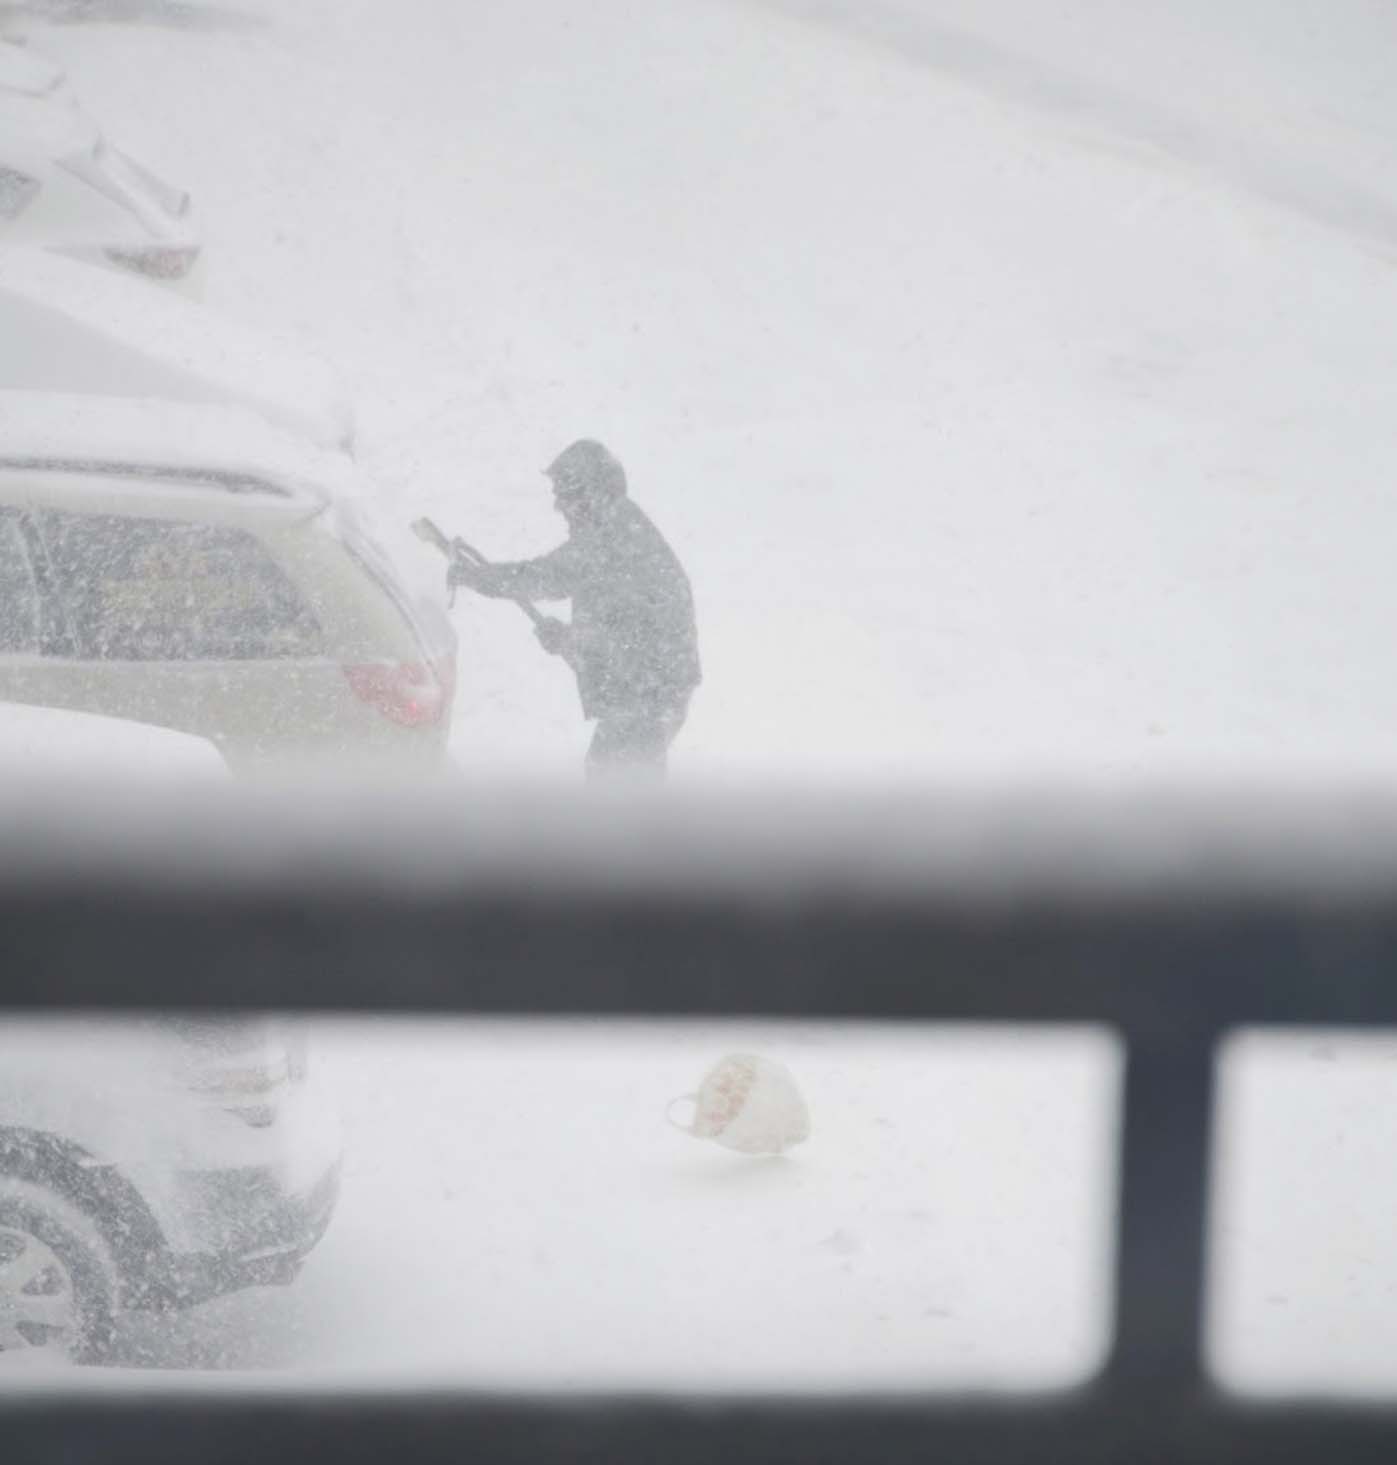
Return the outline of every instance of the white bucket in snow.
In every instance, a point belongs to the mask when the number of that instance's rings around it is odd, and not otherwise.
[[[750,1054],[732,1054],[720,1060],[705,1076],[698,1091],[672,1100],[665,1114],[672,1125],[695,1137],[708,1139],[749,1156],[777,1154],[809,1138],[810,1124],[807,1106],[789,1070],[777,1062]],[[685,1102],[694,1105],[692,1123],[683,1125],[673,1116],[674,1107]]]

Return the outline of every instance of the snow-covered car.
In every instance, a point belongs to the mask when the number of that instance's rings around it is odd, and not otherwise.
[[[0,1370],[19,1361],[100,1361],[111,1350],[123,1311],[181,1308],[247,1287],[291,1282],[329,1223],[339,1191],[340,1135],[335,1110],[312,1076],[304,1036],[296,1025],[255,1019],[170,1017],[123,1024],[71,1021],[57,1027],[10,1023],[0,1035]]]
[[[18,771],[27,779],[71,782],[76,771],[88,783],[127,786],[138,783],[225,785],[231,774],[215,749],[201,737],[91,713],[0,703],[0,764],[12,779]]]
[[[348,456],[312,447],[242,408],[48,393],[0,392],[0,701],[98,714],[200,736],[216,747],[233,772],[366,766],[392,773],[430,772],[444,767],[455,681],[455,638],[445,614],[428,600],[414,601],[362,522],[359,478]]]
[[[0,36],[0,244],[40,246],[94,263],[127,269],[155,279],[190,282],[202,246],[187,192],[166,183],[111,143],[79,104],[61,68],[12,41]]]

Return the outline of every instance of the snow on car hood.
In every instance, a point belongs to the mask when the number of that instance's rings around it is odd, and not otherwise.
[[[352,413],[337,378],[326,364],[256,335],[200,305],[137,281],[35,250],[0,250],[0,388],[128,398],[149,398],[249,408],[270,422],[320,446],[343,448],[352,437]]]

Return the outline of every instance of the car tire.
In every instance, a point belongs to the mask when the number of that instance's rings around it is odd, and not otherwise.
[[[0,1175],[0,1369],[13,1360],[84,1364],[101,1362],[111,1349],[115,1331],[116,1269],[97,1228],[85,1213],[51,1189],[30,1182]]]

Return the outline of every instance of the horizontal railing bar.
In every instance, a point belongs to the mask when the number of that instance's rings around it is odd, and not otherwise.
[[[1329,1405],[1257,1407],[1200,1393],[1182,1398],[1139,1389],[1029,1403],[1011,1399],[908,1403],[781,1399],[727,1400],[583,1400],[551,1395],[354,1397],[346,1394],[292,1392],[282,1385],[275,1392],[90,1400],[77,1393],[41,1402],[0,1397],[0,1421],[8,1457],[35,1465],[97,1461],[105,1465],[227,1465],[313,1459],[369,1465],[396,1458],[422,1465],[538,1465],[653,1465],[658,1458],[670,1465],[764,1465],[799,1461],[803,1465],[881,1465],[890,1460],[952,1459],[960,1465],[1061,1465],[1119,1465],[1123,1461],[1243,1465],[1283,1465],[1327,1459],[1350,1465],[1390,1465],[1397,1433],[1397,1411]]]
[[[18,1009],[200,1006],[545,1015],[814,1017],[1115,1023],[1129,1034],[1186,1036],[1204,1042],[1238,1023],[1335,1024],[1397,1022],[1397,800],[934,800],[762,801],[526,798],[456,801],[406,792],[387,801],[334,792],[299,799],[240,790],[235,799],[205,795],[161,803],[92,799],[14,803],[0,810],[0,1006]]]
[[[1179,1035],[1206,1041],[1236,1024],[1368,1024],[1397,1022],[1397,901],[1371,902],[1329,914],[1299,910],[1282,897],[1197,910],[1183,903],[1130,903],[1075,910],[1028,898],[1003,903],[992,913],[962,906],[932,885],[916,896],[869,898],[831,888],[817,901],[768,902],[618,893],[579,898],[557,891],[340,892],[317,883],[268,891],[125,890],[87,881],[15,894],[0,887],[0,1007],[19,1009],[237,1008],[527,1015],[800,1017],[1091,1023],[1111,1023],[1130,1035]]]
[[[958,797],[581,797],[560,791],[506,796],[409,787],[399,792],[315,784],[295,791],[257,786],[138,796],[58,788],[28,799],[0,790],[0,891],[16,894],[48,883],[90,884],[127,890],[209,888],[273,894],[286,888],[410,894],[468,888],[490,892],[763,900],[818,899],[828,890],[902,902],[932,889],[990,914],[1002,903],[1037,897],[1057,907],[1095,908],[1138,899],[1197,907],[1253,896],[1316,909],[1391,898],[1397,890],[1397,792],[1303,797],[1187,794],[1122,796]]]

